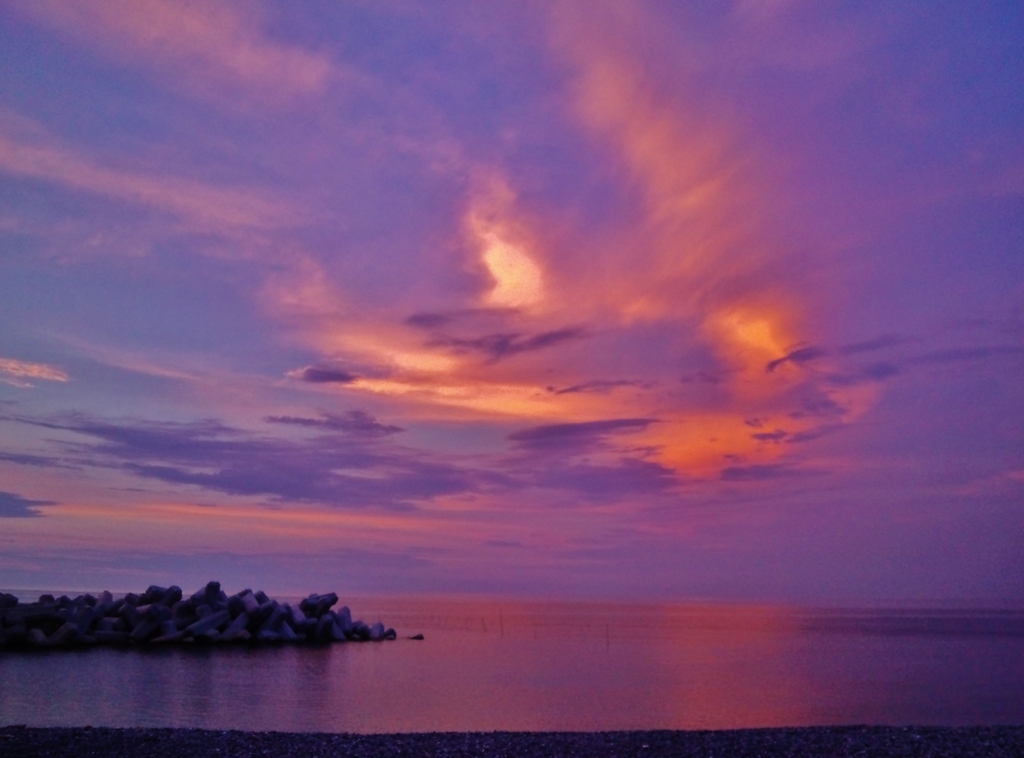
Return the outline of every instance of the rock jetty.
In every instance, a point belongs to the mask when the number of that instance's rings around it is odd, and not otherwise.
[[[218,582],[212,581],[188,598],[184,597],[180,587],[151,586],[142,594],[130,593],[116,599],[110,592],[75,597],[43,595],[35,603],[22,603],[13,595],[0,593],[0,648],[64,648],[92,645],[154,645],[176,643],[319,643],[394,640],[397,633],[378,622],[372,625],[353,619],[348,607],[331,610],[339,600],[335,593],[310,595],[294,606],[270,598],[264,592],[247,589],[228,597]]]

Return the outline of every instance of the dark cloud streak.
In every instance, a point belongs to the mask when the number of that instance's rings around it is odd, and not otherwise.
[[[827,355],[828,351],[823,348],[812,346],[806,346],[792,351],[781,358],[772,361],[766,364],[766,372],[770,373],[780,366],[786,363],[801,364],[818,359]]]
[[[322,383],[331,383],[348,384],[358,380],[358,376],[336,368],[317,366],[310,366],[288,372],[288,376],[305,382],[321,384]]]
[[[353,509],[376,507],[391,510],[412,510],[436,497],[480,492],[518,492],[533,488],[572,493],[573,502],[607,502],[632,496],[668,494],[679,484],[676,472],[650,459],[653,449],[619,444],[619,439],[658,423],[654,418],[628,418],[530,427],[507,435],[515,453],[510,456],[445,457],[395,444],[399,427],[382,424],[366,412],[352,411],[345,414],[322,414],[318,417],[266,416],[267,423],[311,431],[310,437],[277,437],[234,428],[214,419],[183,423],[103,419],[81,414],[20,422],[88,438],[51,440],[62,455],[15,462],[27,464],[118,470],[141,478],[233,496],[266,498],[269,504],[310,503]],[[19,515],[31,515],[20,505],[9,507]]]
[[[634,380],[594,380],[562,388],[548,387],[547,390],[556,395],[583,393],[593,393],[602,394],[610,392],[615,389],[626,387],[645,388],[651,386],[646,383]]]
[[[269,416],[264,419],[267,423],[290,425],[311,428],[325,429],[344,432],[349,434],[366,437],[376,437],[387,436],[405,431],[402,427],[381,424],[372,415],[360,410],[354,410],[344,414],[336,414],[324,413],[318,418],[286,416]]]
[[[645,429],[657,420],[650,418],[625,418],[588,422],[547,425],[528,428],[508,435],[508,439],[516,443],[521,448],[532,449],[589,447],[600,443],[607,435],[637,432]]]
[[[429,346],[451,348],[457,353],[479,353],[487,356],[489,361],[494,362],[523,353],[545,349],[567,342],[584,338],[586,334],[585,329],[573,327],[545,332],[524,338],[520,333],[496,333],[474,338],[439,336],[429,342]]]
[[[34,518],[42,516],[38,509],[47,506],[56,505],[56,501],[38,500],[28,499],[11,492],[0,491],[0,518]]]

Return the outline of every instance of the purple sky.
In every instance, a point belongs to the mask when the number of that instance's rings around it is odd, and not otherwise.
[[[738,0],[734,2],[174,2],[167,0],[0,2],[0,588],[134,589],[152,582],[197,585],[210,579],[279,591],[512,594],[596,598],[699,598],[839,604],[885,602],[1024,603],[1024,13],[1019,3]]]

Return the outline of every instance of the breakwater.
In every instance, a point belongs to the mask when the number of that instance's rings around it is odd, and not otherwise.
[[[219,582],[213,581],[186,598],[180,587],[151,586],[144,592],[115,597],[109,592],[74,597],[42,595],[37,602],[23,603],[12,595],[0,593],[0,648],[65,648],[100,644],[109,645],[192,643],[324,643],[354,641],[378,641],[396,639],[396,633],[379,622],[370,625],[354,619],[347,605],[334,610],[339,598],[335,593],[309,595],[295,606],[272,599],[263,592],[246,589],[229,597],[222,589]]]

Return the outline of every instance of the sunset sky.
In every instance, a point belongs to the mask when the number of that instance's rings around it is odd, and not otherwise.
[[[0,5],[0,588],[137,589],[157,583],[356,593],[478,593],[599,598],[751,600],[764,602],[1024,604],[1024,10],[1018,2],[819,2],[815,0],[498,2],[187,2],[176,0],[1,0]]]

